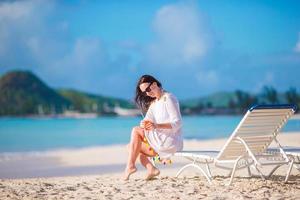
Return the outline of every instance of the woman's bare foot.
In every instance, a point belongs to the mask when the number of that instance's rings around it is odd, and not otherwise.
[[[154,178],[154,177],[159,175],[160,173],[160,171],[156,168],[155,167],[149,172],[148,173],[145,179],[146,180],[150,180]]]
[[[129,180],[130,175],[136,172],[137,170],[137,168],[135,167],[127,169],[126,168],[125,173],[123,179],[124,180],[126,181]]]

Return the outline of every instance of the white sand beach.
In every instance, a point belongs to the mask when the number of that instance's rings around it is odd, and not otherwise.
[[[172,165],[158,165],[161,171],[161,175],[155,179],[150,181],[145,181],[144,177],[147,172],[138,165],[138,172],[132,175],[130,181],[122,181],[121,178],[126,161],[127,155],[124,145],[117,145],[113,146],[85,148],[81,149],[65,150],[59,150],[44,152],[35,152],[19,154],[10,153],[0,156],[0,199],[155,199],[248,199],[252,198],[257,199],[300,199],[300,172],[293,168],[289,183],[284,183],[284,177],[288,166],[282,166],[269,180],[263,180],[258,177],[247,177],[246,170],[238,171],[237,176],[231,186],[225,186],[229,179],[223,170],[212,168],[212,172],[214,176],[213,185],[209,185],[205,178],[194,170],[184,172],[179,178],[175,178],[175,175],[180,166],[188,161],[174,157]],[[184,142],[184,150],[219,149],[224,145],[226,139],[218,139],[216,140],[188,140]],[[281,133],[278,138],[283,146],[296,146],[300,147],[300,132],[293,133]]]

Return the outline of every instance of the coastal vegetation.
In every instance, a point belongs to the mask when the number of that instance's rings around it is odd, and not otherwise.
[[[182,106],[182,112],[185,114],[240,114],[244,113],[252,106],[258,104],[295,104],[298,108],[300,105],[300,95],[294,87],[293,87],[282,93],[280,93],[274,88],[270,86],[264,86],[261,91],[257,94],[252,94],[248,92],[240,90],[237,90],[233,92],[221,92],[215,93],[211,95],[197,99],[186,100],[181,102]]]
[[[32,115],[45,116],[53,115],[51,116],[63,115],[70,112],[83,113],[92,113],[97,116],[102,115],[118,115],[118,110],[123,109],[122,112],[126,111],[133,115],[138,113],[133,102],[128,100],[86,93],[72,89],[54,89],[48,86],[40,79],[36,75],[29,71],[12,71],[3,75],[0,79],[0,116],[25,116]],[[300,106],[300,95],[295,88],[291,88],[284,92],[280,93],[274,88],[270,86],[266,86],[257,94],[252,94],[246,91],[238,90],[231,92],[219,92],[203,97],[180,101],[182,113],[186,115],[201,114],[239,114],[243,113],[250,107],[255,104],[275,104],[292,103]]]
[[[78,113],[94,113],[97,115],[115,115],[114,107],[117,106],[127,109],[134,109],[134,104],[129,101],[121,99],[101,96],[86,93],[70,89],[53,89],[48,86],[34,74],[28,71],[11,71],[0,78],[0,116],[7,116],[41,115],[54,115],[66,113],[71,113],[67,111],[72,111]]]
[[[0,82],[0,115],[10,115],[17,116],[21,115],[40,114],[49,114],[58,112],[62,112],[63,108],[71,106],[71,103],[67,99],[60,95],[54,90],[49,87],[36,76],[30,72],[26,71],[14,71],[8,73],[1,77]]]

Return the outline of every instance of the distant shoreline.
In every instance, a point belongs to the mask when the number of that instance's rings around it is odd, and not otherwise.
[[[133,118],[140,117],[140,115],[125,116],[119,115],[97,115],[94,113],[83,113],[79,115],[70,116],[60,115],[37,115],[17,116],[0,116],[0,120],[3,119],[94,119],[106,117],[119,118]],[[198,116],[196,117],[203,116],[243,116],[243,114],[190,114],[188,115],[182,115],[183,117],[187,117]],[[298,114],[294,114],[291,118],[291,120],[300,120],[300,113]]]
[[[296,120],[300,120],[300,112],[299,114],[295,114],[290,118]]]

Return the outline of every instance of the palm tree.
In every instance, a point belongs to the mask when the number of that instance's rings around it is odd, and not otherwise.
[[[263,95],[268,102],[273,104],[278,103],[278,97],[276,89],[271,86],[269,88],[268,86],[264,86],[263,91]]]
[[[296,104],[300,101],[300,97],[297,93],[296,88],[291,87],[288,91],[285,92],[285,96],[288,103],[292,104]]]
[[[252,106],[252,105],[257,103],[257,98],[246,92],[240,90],[236,90],[238,91],[235,91],[236,100],[237,100],[236,104],[241,111],[245,111],[246,110],[251,106]]]

